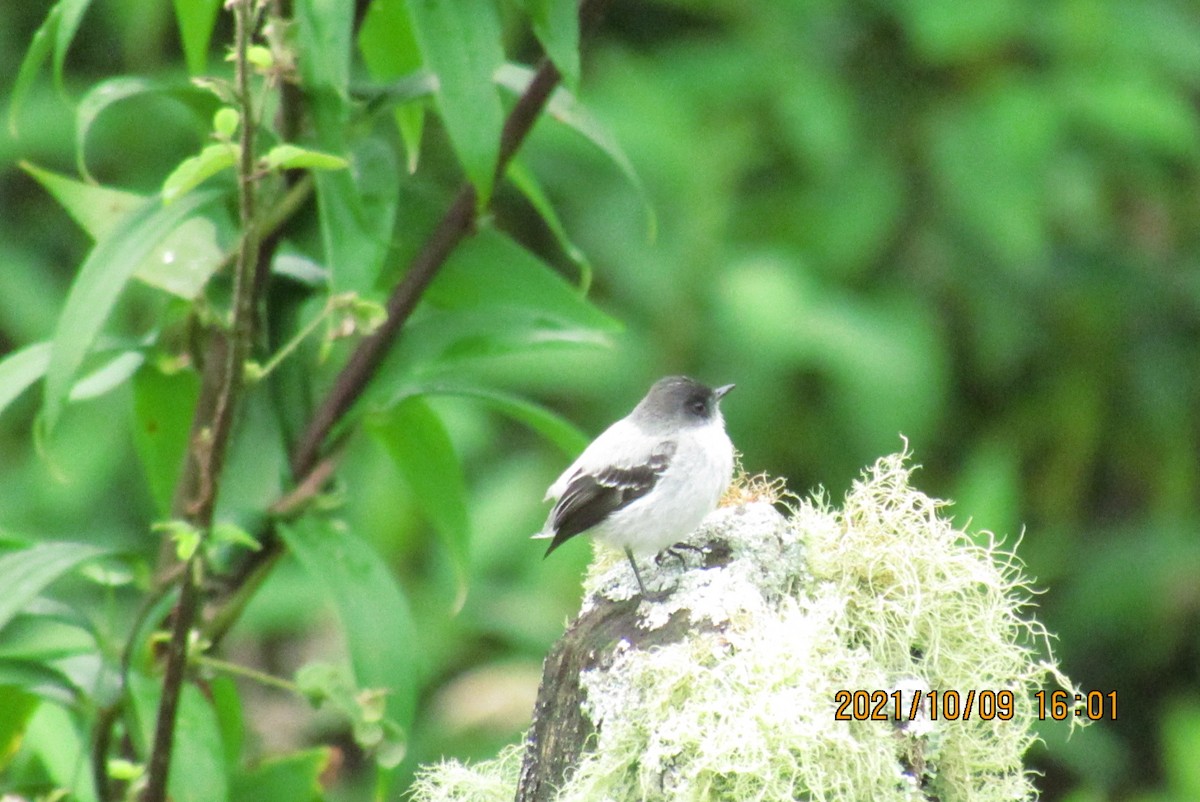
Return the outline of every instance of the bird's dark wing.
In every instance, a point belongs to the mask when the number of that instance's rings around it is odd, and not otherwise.
[[[666,470],[676,450],[676,443],[670,439],[657,444],[645,462],[631,466],[609,466],[594,472],[576,471],[550,514],[550,530],[555,533],[546,552],[546,556],[568,539],[595,526],[617,511],[650,492]]]

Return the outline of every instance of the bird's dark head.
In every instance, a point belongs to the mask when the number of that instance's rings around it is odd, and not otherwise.
[[[731,384],[713,389],[686,376],[668,376],[656,382],[634,410],[633,417],[638,420],[656,424],[673,423],[678,426],[702,425],[720,416],[719,403],[722,397],[735,387]]]

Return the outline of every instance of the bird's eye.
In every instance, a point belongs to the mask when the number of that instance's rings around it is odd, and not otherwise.
[[[707,408],[705,402],[702,400],[696,400],[689,403],[689,408],[692,413],[698,416],[704,416],[707,412]]]

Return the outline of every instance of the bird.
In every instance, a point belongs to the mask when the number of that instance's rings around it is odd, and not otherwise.
[[[551,539],[546,556],[572,537],[583,533],[625,552],[643,599],[650,599],[640,573],[635,555],[651,556],[686,538],[716,506],[733,478],[734,450],[718,403],[736,385],[730,384],[712,388],[685,376],[668,376],[654,383],[631,412],[604,430],[549,487],[543,500],[555,502],[541,531],[532,537]]]

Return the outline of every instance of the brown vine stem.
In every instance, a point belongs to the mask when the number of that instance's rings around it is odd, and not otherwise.
[[[336,449],[326,449],[326,441],[366,388],[432,279],[458,244],[470,234],[475,223],[476,199],[474,188],[465,183],[387,300],[388,319],[376,332],[362,340],[341,371],[332,388],[312,416],[293,453],[290,467],[297,486],[270,508],[278,520],[300,515],[310,502],[322,492],[333,473],[339,456]],[[496,175],[498,181],[544,109],[561,76],[549,59],[543,59],[529,84],[508,115],[502,129]],[[228,583],[235,592],[219,606],[205,635],[215,642],[235,623],[248,596],[263,581],[281,555],[284,546],[277,535],[263,535],[261,549],[251,554]],[[595,28],[610,0],[583,0],[579,10],[581,35]]]
[[[429,284],[453,251],[473,230],[476,217],[476,193],[471,183],[465,183],[387,301],[388,320],[373,334],[363,339],[346,363],[331,389],[312,417],[293,454],[292,471],[295,478],[302,480],[318,462],[327,438],[362,394]],[[561,78],[557,69],[549,59],[543,59],[532,80],[506,118],[502,131],[495,175],[498,184],[511,160],[531,130]],[[608,0],[583,0],[580,9],[581,30],[587,30],[596,22]]]
[[[253,341],[258,300],[264,283],[259,250],[260,235],[255,220],[255,123],[250,88],[250,66],[246,55],[255,24],[252,0],[234,0],[231,6],[235,22],[235,84],[240,110],[238,181],[239,187],[239,219],[242,237],[234,272],[232,323],[227,337],[214,335],[209,347],[200,395],[192,427],[187,462],[175,497],[173,513],[204,533],[211,527],[221,473],[238,403],[244,386],[244,367]],[[165,802],[178,705],[186,673],[189,638],[196,619],[200,593],[201,549],[188,558],[179,580],[179,599],[173,612],[162,691],[147,772],[147,784],[142,796],[143,802]]]

